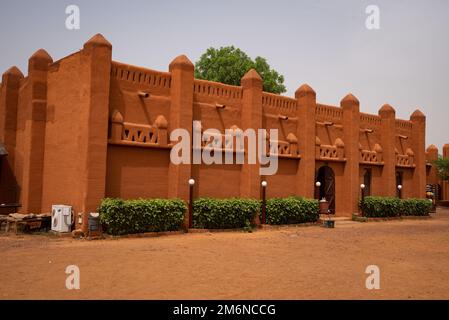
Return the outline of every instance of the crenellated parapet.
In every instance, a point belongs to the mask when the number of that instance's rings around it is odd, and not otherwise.
[[[263,91],[261,104],[263,109],[265,113],[270,114],[276,115],[281,114],[287,116],[293,117],[296,115],[297,105],[297,100],[292,98],[266,92]]]
[[[122,63],[115,61],[111,61],[111,79],[121,81],[130,85],[134,85],[156,89],[168,92],[171,86],[171,74],[168,72],[163,72],[139,67]]]
[[[195,79],[194,81],[193,94],[202,97],[213,97],[219,100],[242,100],[242,86],[234,86],[220,83],[216,82],[198,79]]]
[[[326,121],[336,123],[340,125],[343,117],[343,111],[340,107],[328,105],[317,103],[316,108],[316,120],[322,122]]]

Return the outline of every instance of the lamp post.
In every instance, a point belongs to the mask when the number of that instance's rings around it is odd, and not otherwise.
[[[188,180],[189,186],[189,209],[188,207],[189,213],[189,228],[192,228],[193,226],[193,189],[195,182],[195,180],[191,178],[191,179]]]
[[[402,186],[400,183],[398,186],[397,184],[398,194],[399,199],[402,199],[402,190],[401,192],[402,188]],[[400,211],[399,216],[402,216],[402,212],[401,213]]]
[[[361,213],[363,217],[364,215],[364,205],[363,207],[365,196],[365,184],[362,183],[360,186],[361,190]]]
[[[266,193],[267,181],[263,180],[261,183],[262,189],[262,224],[266,224]]]
[[[319,191],[321,184],[320,180],[319,182],[318,180],[315,184],[315,193],[316,199],[320,200],[319,197],[320,199],[320,195]]]

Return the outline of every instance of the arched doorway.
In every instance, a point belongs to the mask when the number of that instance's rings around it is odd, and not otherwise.
[[[335,214],[335,178],[334,171],[328,166],[323,166],[318,169],[317,175],[317,179],[321,184],[319,191],[319,199],[325,198],[329,203],[329,209],[331,214]]]

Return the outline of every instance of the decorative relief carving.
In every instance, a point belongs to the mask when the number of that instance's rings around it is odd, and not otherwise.
[[[405,141],[409,139],[409,136],[400,134],[396,136],[399,138],[399,142],[400,152],[397,147],[396,149],[395,147],[396,159],[396,166],[403,167],[407,167],[411,168],[415,167],[414,160],[414,153],[412,149],[408,147],[407,149],[406,146]],[[402,124],[403,126],[408,125],[408,122],[404,121],[399,121],[401,122],[396,122]],[[405,153],[404,151],[405,148]]]
[[[316,159],[320,160],[333,161],[347,161],[344,157],[344,148],[345,146],[343,141],[339,138],[336,139],[333,145],[327,145],[321,144],[320,138],[316,137]]]
[[[223,151],[228,152],[244,152],[244,147],[242,143],[236,137],[234,133],[230,133],[229,131],[235,132],[237,130],[241,130],[238,126],[234,125],[224,133],[216,132],[213,130],[203,130],[203,128],[194,128],[194,135],[199,133],[202,138],[201,141],[201,149],[211,149]]]
[[[290,132],[287,136],[286,140],[277,140],[277,149],[271,148],[270,147],[269,154],[270,155],[276,155],[281,158],[294,158],[298,159],[301,157],[299,153],[298,146],[298,140],[295,134],[291,133]],[[270,138],[268,132],[266,136],[267,144],[267,148],[269,145],[269,140]]]
[[[237,125],[233,125],[230,129],[234,131],[234,133],[229,133],[229,129],[223,133],[206,130],[201,129],[201,135],[203,138],[201,142],[201,149],[210,148],[216,150],[220,150],[228,152],[245,152],[244,149],[243,139],[238,138],[235,133],[235,131],[240,129],[242,134],[243,132]],[[287,134],[287,141],[283,140],[277,140],[277,150],[269,149],[269,135],[267,132],[265,136],[266,144],[266,155],[277,155],[278,157],[293,158],[300,158],[300,155],[298,151],[298,138],[292,133]]]
[[[396,166],[405,167],[415,167],[414,160],[414,152],[409,148],[407,148],[405,154],[399,154],[397,150],[396,151]]]
[[[383,159],[383,151],[382,147],[378,144],[376,143],[374,146],[373,150],[362,149],[360,145],[360,162],[366,164],[382,165],[384,164]]]
[[[150,146],[159,147],[171,147],[168,143],[168,135],[167,133],[168,123],[166,119],[163,115],[159,115],[154,122],[153,125],[140,124],[125,122],[121,114],[117,109],[112,113],[111,120],[111,135],[110,142],[116,144],[121,144],[152,147]]]

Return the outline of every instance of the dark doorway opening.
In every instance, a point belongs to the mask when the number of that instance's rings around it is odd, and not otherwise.
[[[435,198],[437,201],[442,200],[442,189],[440,185],[441,184],[436,184],[435,187],[436,191],[435,192]]]
[[[335,214],[335,178],[334,171],[328,166],[322,166],[317,173],[317,180],[322,184],[319,188],[319,199],[325,198],[329,203],[329,209],[331,214]]]
[[[371,178],[372,176],[371,169],[365,169],[364,175],[363,178],[363,183],[365,186],[364,192],[365,196],[370,196],[371,194]]]
[[[402,198],[403,179],[403,175],[402,172],[396,172],[396,194],[398,198]]]

